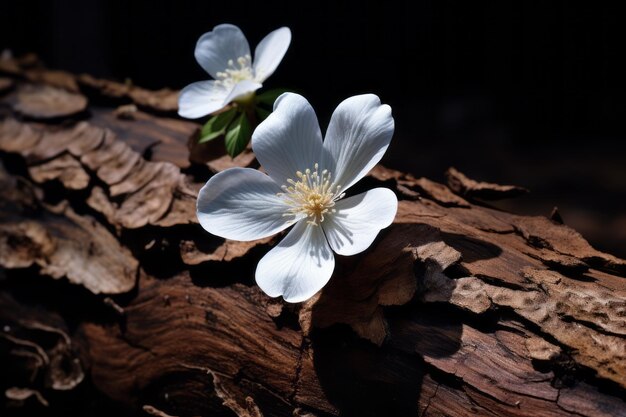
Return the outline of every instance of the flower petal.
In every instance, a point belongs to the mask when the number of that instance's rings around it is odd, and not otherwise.
[[[275,195],[282,190],[268,176],[256,170],[247,168],[232,168],[221,172],[212,177],[199,192],[197,203],[197,215],[202,227],[212,234],[229,239],[246,241],[259,239],[270,236],[286,228],[292,224],[294,219],[283,216],[288,207]]]
[[[256,47],[253,64],[255,75],[255,79],[261,83],[271,76],[283,58],[291,42],[291,30],[287,27],[281,27],[267,35]]]
[[[242,80],[236,84],[225,99],[226,103],[229,103],[238,98],[249,94],[257,90],[262,87],[262,84],[249,80]]]
[[[285,301],[294,303],[304,301],[311,297],[321,289],[327,283],[331,276],[335,265],[334,257],[327,242],[321,227],[308,224],[304,221],[299,221],[283,240],[260,260],[256,270],[256,282],[265,293],[272,297],[276,297],[282,295]]]
[[[331,118],[324,143],[324,148],[332,160],[324,162],[324,167],[333,171],[333,181],[341,185],[344,191],[364,176],[378,163],[384,154],[390,142],[394,129],[394,122],[391,112],[391,108],[387,105],[381,105],[379,98],[372,94],[366,94],[349,98],[340,103]]]
[[[398,202],[396,196],[391,190],[384,188],[375,188],[364,193],[338,201],[334,206],[336,213],[328,216],[322,224],[325,233],[331,247],[338,254],[348,256],[362,252],[369,247],[376,237],[380,230],[391,224],[397,211]]]
[[[223,87],[211,80],[212,81],[202,81],[193,83],[187,86],[180,92],[178,106],[179,104],[178,114],[183,117],[192,119],[202,117],[215,112],[221,109],[227,105],[229,101],[225,101],[228,95],[228,91],[224,90]]]
[[[303,171],[308,168],[312,169],[315,162],[320,162],[322,150],[322,139],[317,117],[312,107],[305,98],[297,94],[284,93],[275,101],[273,113],[258,126],[252,136],[252,148],[259,162],[273,179],[280,185],[286,184],[288,178],[294,179],[296,171]]]
[[[227,69],[229,60],[233,60],[236,64],[238,58],[250,55],[250,49],[247,41],[243,33],[238,27],[231,24],[222,24],[217,26],[210,32],[203,34],[199,39],[196,45],[195,54],[196,59],[200,66],[214,78],[218,78],[216,73],[221,72]]]

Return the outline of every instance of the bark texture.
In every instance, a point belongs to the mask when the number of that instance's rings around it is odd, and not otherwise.
[[[580,234],[553,218],[519,216],[494,209],[481,202],[524,193],[522,188],[473,181],[451,168],[448,186],[378,166],[354,191],[382,185],[394,190],[400,199],[398,217],[365,254],[339,260],[332,280],[320,294],[302,305],[290,305],[264,295],[253,282],[256,263],[281,237],[246,243],[224,240],[203,232],[195,217],[195,199],[200,186],[215,173],[232,166],[258,166],[250,151],[231,161],[218,140],[202,146],[194,145],[200,126],[175,118],[177,91],[152,91],[86,76],[46,70],[32,57],[0,60],[0,380],[2,415],[86,415],[223,416],[571,416],[626,416],[626,262],[591,247]]]

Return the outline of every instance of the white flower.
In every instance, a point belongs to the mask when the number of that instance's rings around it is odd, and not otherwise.
[[[254,61],[251,60],[250,50],[247,40],[241,30],[236,26],[229,24],[222,24],[217,26],[211,31],[201,36],[196,45],[195,54],[196,60],[205,71],[212,76],[214,80],[196,82],[187,86],[180,92],[179,101],[179,115],[188,118],[198,118],[215,112],[222,109],[234,100],[244,98],[262,87],[262,83],[274,72],[284,56],[289,46],[291,39],[291,32],[289,28],[283,27],[276,30],[267,35],[258,45],[255,50]]]
[[[397,211],[397,198],[391,190],[379,187],[343,200],[344,192],[370,171],[381,158],[389,145],[394,129],[394,123],[389,105],[381,105],[379,98],[370,94],[351,97],[342,102],[333,113],[324,143],[315,112],[304,97],[286,92],[276,100],[273,113],[257,127],[252,137],[252,148],[268,175],[253,169],[233,168],[214,175],[200,191],[197,204],[197,216],[202,226],[211,233],[228,239],[248,241],[270,236],[295,224],[284,239],[261,259],[256,270],[256,281],[263,291],[273,297],[282,295],[287,302],[300,302],[312,297],[328,282],[334,269],[333,251],[341,255],[353,255],[368,249],[380,230],[390,225]]]

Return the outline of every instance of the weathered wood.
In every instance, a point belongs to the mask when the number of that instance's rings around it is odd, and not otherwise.
[[[496,200],[504,198],[516,197],[526,193],[530,190],[525,188],[513,185],[502,185],[476,181],[466,176],[453,167],[447,170],[446,175],[448,187],[453,191],[470,199]]]
[[[82,95],[58,88],[47,85],[37,85],[27,84],[19,88],[15,96],[13,108],[24,116],[36,119],[49,119],[74,115],[84,111],[87,106],[87,99]]]
[[[350,258],[338,257],[334,276],[323,291],[305,304],[293,305],[265,296],[254,283],[255,264],[281,237],[246,243],[227,241],[205,233],[195,219],[195,196],[206,178],[230,166],[257,166],[250,152],[233,161],[221,155],[218,143],[202,148],[192,145],[198,125],[169,117],[171,95],[60,72],[49,72],[31,60],[3,60],[0,67],[13,86],[0,91],[4,108],[0,125],[0,280],[0,362],[3,411],[45,414],[192,416],[202,415],[273,416],[391,415],[626,416],[626,261],[593,249],[575,230],[543,217],[522,217],[472,203],[475,199],[508,197],[519,188],[480,185],[455,171],[466,187],[450,187],[378,166],[357,188],[384,186],[394,189],[400,200],[397,218],[366,253]],[[79,120],[68,113],[45,122],[23,117],[14,95],[35,83],[97,100],[99,96],[133,101],[137,107],[90,107]],[[49,88],[36,88],[35,94],[48,94]]]

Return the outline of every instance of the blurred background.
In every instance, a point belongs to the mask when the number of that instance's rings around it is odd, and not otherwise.
[[[55,0],[37,2],[1,0],[0,5],[0,49],[10,48],[16,55],[35,51],[49,67],[132,82],[147,88],[181,88],[191,82],[210,78],[194,61],[193,51],[198,37],[220,23],[235,23],[246,33],[252,49],[269,31],[284,25],[291,27],[294,41],[277,71],[265,84],[265,88],[287,87],[305,95],[315,108],[324,130],[335,106],[347,96],[371,91],[392,106],[396,122],[396,134],[383,163],[390,167],[441,181],[448,166],[454,166],[476,180],[522,185],[532,190],[527,196],[497,204],[519,214],[546,215],[557,205],[566,224],[578,229],[596,247],[626,258],[626,108],[623,58],[626,27],[619,2],[509,1],[472,2],[415,0],[375,2],[352,1],[310,2],[175,1]]]

